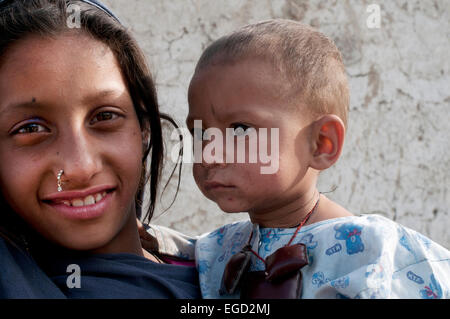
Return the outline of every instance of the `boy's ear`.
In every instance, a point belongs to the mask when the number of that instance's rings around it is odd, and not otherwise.
[[[319,170],[323,170],[332,166],[338,159],[341,153],[343,146],[345,134],[345,127],[342,120],[337,116],[333,114],[328,114],[323,116],[316,121],[312,123],[312,134],[311,138],[312,144],[312,155],[310,163],[310,167]]]

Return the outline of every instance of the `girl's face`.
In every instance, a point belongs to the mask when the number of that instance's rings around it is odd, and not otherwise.
[[[2,59],[0,67],[0,185],[2,194],[13,210],[42,235],[56,243],[71,249],[110,252],[121,247],[135,225],[135,197],[142,169],[142,137],[139,122],[130,96],[116,59],[109,47],[87,35],[79,34],[64,34],[55,38],[29,37],[13,45]],[[64,170],[62,177],[62,192],[57,192],[57,175],[60,169]]]

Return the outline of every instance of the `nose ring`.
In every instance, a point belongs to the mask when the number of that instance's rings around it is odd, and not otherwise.
[[[64,170],[60,170],[57,175],[57,188],[58,192],[61,192],[62,191],[61,178],[61,177],[64,172]]]

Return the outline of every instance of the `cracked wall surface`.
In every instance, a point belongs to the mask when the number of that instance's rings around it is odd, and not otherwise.
[[[187,88],[197,60],[203,50],[211,41],[243,25],[270,18],[288,18],[314,26],[334,40],[342,53],[349,77],[351,94],[349,126],[342,156],[336,165],[320,175],[319,190],[355,214],[378,213],[426,235],[446,247],[450,248],[449,215],[450,198],[449,187],[450,183],[449,136],[450,83],[449,62],[450,40],[450,0],[421,1],[417,0],[369,1],[232,0],[227,1],[211,0],[105,0],[126,26],[131,29],[146,53],[156,81],[160,103],[163,111],[170,114],[182,125],[187,114]],[[225,223],[246,218],[245,214],[225,214],[199,192],[191,176],[191,165],[183,165],[181,184],[176,201],[168,211],[161,213],[170,203],[176,188],[176,181],[169,184],[152,222],[170,227],[194,235],[209,231]],[[366,11],[370,4],[378,4],[380,8],[380,28],[369,28],[367,22],[371,13]],[[168,162],[165,177],[173,164]]]

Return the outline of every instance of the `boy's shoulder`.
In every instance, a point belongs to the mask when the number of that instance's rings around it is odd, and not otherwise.
[[[341,291],[342,295],[365,297],[375,295],[367,285],[371,285],[373,280],[380,278],[389,279],[393,286],[397,285],[401,288],[388,288],[383,294],[376,290],[379,296],[388,295],[400,297],[405,296],[403,286],[412,281],[413,274],[422,278],[424,282],[433,275],[436,281],[445,282],[450,276],[448,269],[450,254],[448,250],[419,233],[381,215],[369,214],[371,215],[349,216],[325,220],[305,226],[298,233],[293,243],[302,243],[306,245],[310,262],[303,272],[304,278],[305,298],[324,297],[323,293],[336,290],[334,286],[343,281],[346,287]],[[270,228],[259,228],[247,221],[225,225],[200,237],[196,246],[196,261],[200,276],[201,289],[205,298],[217,298],[224,267],[230,258],[248,243],[252,231],[259,239],[258,252],[261,257],[265,258],[287,243],[296,229]],[[252,270],[262,270],[263,264],[253,257]]]
[[[322,223],[323,227],[330,226],[326,232],[320,232],[321,236],[315,236],[311,233],[311,243],[315,243],[311,252],[314,261],[304,277],[311,277],[310,281],[304,284],[311,293],[310,297],[324,297],[331,298],[330,291],[338,297],[347,296],[351,298],[448,298],[450,291],[450,251],[422,234],[403,225],[380,215],[371,214],[339,219]]]
[[[206,238],[211,239],[215,239],[220,241],[220,239],[242,233],[252,229],[252,224],[250,220],[241,220],[243,221],[238,221],[223,225],[209,232],[203,234],[199,236],[198,240],[205,240]]]
[[[376,214],[364,214],[341,217],[323,220],[303,227],[297,235],[295,242],[302,242],[309,238],[336,240],[354,240],[362,236],[368,242],[370,241],[373,245],[377,244],[384,245],[386,241],[391,241],[395,237],[399,238],[399,244],[406,245],[407,241],[429,245],[436,244],[425,236],[386,217]],[[241,248],[250,241],[250,236],[259,236],[262,243],[276,241],[283,246],[285,240],[279,240],[290,236],[295,232],[295,228],[260,228],[249,220],[245,220],[226,224],[210,232],[205,233],[197,238],[196,244],[202,251],[211,249],[219,254],[218,247],[231,248],[237,248],[241,243]]]
[[[370,244],[372,250],[377,249],[384,250],[387,246],[391,247],[399,245],[411,253],[414,247],[422,246],[428,249],[434,248],[447,254],[448,250],[420,233],[378,214],[364,214],[337,218],[325,220],[312,224],[303,227],[297,235],[295,242],[308,242],[313,240],[334,241],[350,245],[361,240],[361,245],[365,242]],[[189,236],[178,232],[166,227],[153,225],[147,228],[148,233],[154,236],[158,243],[160,252],[175,256],[179,255],[193,259],[194,250],[205,252],[212,252],[216,255],[225,249],[232,255],[244,247],[249,241],[252,232],[258,236],[262,244],[278,242],[283,245],[285,237],[289,237],[295,230],[291,228],[260,228],[249,220],[244,220],[220,226],[216,229],[198,236]]]
[[[208,258],[213,258],[218,255],[222,254],[217,260],[221,262],[227,260],[232,255],[240,251],[246,244],[249,240],[251,234],[255,227],[249,220],[244,220],[224,225],[212,231],[199,236],[196,243],[196,258],[200,256],[208,256]]]

